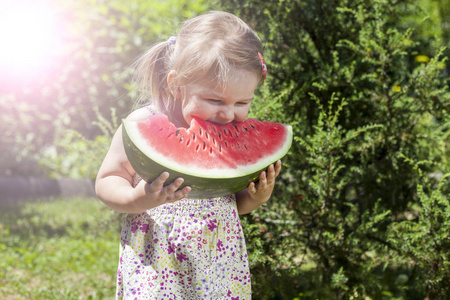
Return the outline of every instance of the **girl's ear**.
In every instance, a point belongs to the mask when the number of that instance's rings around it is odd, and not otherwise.
[[[177,86],[176,86],[174,78],[176,76],[176,72],[175,70],[171,70],[168,74],[167,77],[167,81],[169,88],[169,89],[171,92],[171,93],[175,99],[180,98],[181,98],[181,89]]]

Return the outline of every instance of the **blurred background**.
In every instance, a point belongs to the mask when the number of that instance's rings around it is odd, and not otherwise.
[[[176,31],[178,24],[187,17],[206,11],[207,5],[201,1],[38,1],[2,1],[0,21],[2,44],[0,55],[0,85],[2,116],[1,171],[3,175],[94,177],[98,164],[97,159],[105,153],[91,142],[84,144],[90,148],[80,152],[81,143],[72,148],[78,151],[63,154],[65,158],[59,157],[63,148],[75,141],[77,133],[96,143],[101,143],[106,136],[116,129],[117,122],[132,110],[134,97],[130,74],[130,66],[140,53],[154,43],[165,39]],[[103,127],[101,115],[105,117],[115,128]]]
[[[450,54],[450,0],[320,0],[233,0],[227,1],[145,0],[1,0],[0,8],[0,179],[17,181],[17,199],[6,201],[6,187],[0,194],[0,294],[3,299],[112,299],[122,216],[107,209],[92,197],[60,197],[21,201],[19,190],[28,188],[29,178],[90,180],[94,178],[120,120],[131,112],[137,96],[131,78],[131,65],[137,56],[153,44],[176,34],[181,21],[209,10],[224,10],[234,13],[250,24],[263,39],[269,72],[267,80],[259,90],[250,114],[255,117],[293,125],[295,136],[293,148],[287,157],[272,200],[265,206],[242,218],[251,260],[254,299],[447,299],[450,295],[450,153],[449,146],[450,124],[449,58]]]

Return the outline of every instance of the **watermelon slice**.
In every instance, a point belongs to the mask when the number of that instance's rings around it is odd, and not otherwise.
[[[233,122],[222,125],[194,118],[191,122],[189,129],[178,128],[170,122],[165,115],[159,114],[150,117],[144,121],[136,122],[123,120],[123,138],[126,154],[133,168],[140,177],[147,182],[151,182],[163,172],[168,171],[170,175],[168,183],[181,176],[184,180],[183,186],[190,186],[192,191],[188,194],[188,198],[212,198],[234,193],[247,187],[250,182],[257,180],[261,171],[284,156],[288,151],[292,143],[292,130],[291,126],[254,119],[248,119],[243,122]]]

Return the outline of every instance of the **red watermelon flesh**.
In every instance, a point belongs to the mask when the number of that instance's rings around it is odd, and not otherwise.
[[[166,116],[158,115],[138,124],[144,139],[156,149],[161,154],[174,161],[182,161],[197,168],[206,168],[229,169],[256,163],[263,157],[269,155],[278,149],[286,138],[287,131],[284,125],[265,121],[261,122],[255,119],[249,119],[245,122],[235,122],[224,125],[218,125],[194,118],[189,129],[177,128],[171,123],[165,122]],[[159,130],[149,130],[159,126]],[[260,139],[262,133],[266,139]],[[159,142],[164,140],[164,143]]]
[[[219,189],[219,194],[223,195],[235,192],[246,187],[248,183],[256,179],[262,170],[285,155],[292,144],[292,130],[291,126],[254,119],[248,119],[243,122],[232,122],[224,125],[213,123],[195,118],[191,121],[190,128],[178,128],[167,120],[166,115],[155,115],[142,122],[131,122],[124,120],[124,146],[131,164],[138,174],[149,183],[153,180],[163,171],[168,171],[174,178],[181,177],[185,179],[185,185],[190,185],[192,189],[190,195],[198,193],[202,198],[205,194],[200,189],[208,190],[207,196],[217,196],[213,191]],[[232,187],[217,188],[218,184]]]

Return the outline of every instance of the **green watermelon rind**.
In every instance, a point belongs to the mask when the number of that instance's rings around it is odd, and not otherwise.
[[[179,190],[186,186],[192,187],[187,198],[198,199],[202,198],[207,199],[233,194],[248,187],[249,183],[253,181],[257,181],[261,172],[267,169],[268,166],[286,155],[292,143],[292,126],[286,126],[287,130],[286,142],[282,148],[274,154],[271,155],[269,160],[265,158],[263,163],[257,166],[253,165],[251,170],[243,174],[241,170],[230,177],[229,173],[224,179],[224,172],[217,172],[217,170],[210,171],[210,174],[205,174],[201,176],[194,174],[190,171],[182,171],[178,170],[166,160],[164,163],[157,162],[144,153],[142,144],[132,141],[130,135],[136,138],[136,127],[133,121],[122,120],[122,132],[125,151],[131,165],[137,174],[145,181],[149,183],[153,182],[161,173],[166,172],[170,175],[166,182],[168,184],[179,178],[183,178],[184,181]]]

